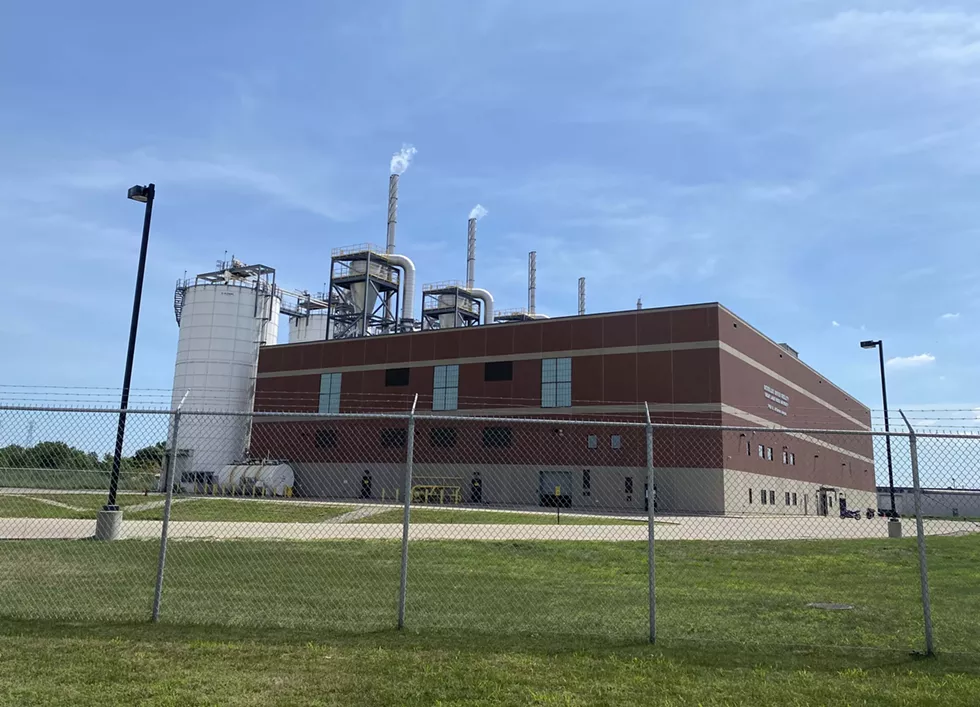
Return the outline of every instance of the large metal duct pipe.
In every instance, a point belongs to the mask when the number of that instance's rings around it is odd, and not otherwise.
[[[494,300],[492,294],[487,290],[479,288],[468,288],[470,293],[474,296],[480,299],[483,303],[483,324],[485,325],[494,323]]]
[[[584,276],[578,279],[578,315],[581,316],[586,313],[586,281]]]
[[[536,251],[530,251],[528,261],[528,304],[527,309],[529,315],[534,315],[536,307]]]
[[[477,218],[470,218],[468,221],[467,261],[466,276],[466,289],[473,289],[475,282],[475,261],[476,239],[476,230]]]
[[[416,273],[416,269],[412,260],[406,256],[398,254],[391,253],[386,255],[387,260],[392,264],[402,269],[404,273],[402,300],[401,305],[402,313],[401,317],[403,325],[414,323],[414,300]]]
[[[390,175],[389,184],[388,211],[386,253],[391,254],[395,252],[395,230],[397,219],[397,211],[398,189],[399,174],[394,173]]]

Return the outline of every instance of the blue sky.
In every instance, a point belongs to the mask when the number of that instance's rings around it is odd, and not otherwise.
[[[177,337],[171,297],[177,277],[207,270],[225,253],[275,266],[281,283],[317,290],[328,277],[330,248],[366,241],[384,243],[388,158],[405,142],[419,151],[402,180],[398,244],[419,266],[419,283],[465,276],[465,217],[477,202],[490,211],[480,225],[477,282],[494,292],[499,309],[524,306],[527,250],[538,250],[538,309],[553,316],[575,313],[577,278],[587,276],[589,311],[624,309],[718,300],[777,340],[790,342],[806,361],[874,408],[881,406],[875,356],[857,348],[861,338],[885,339],[894,406],[977,407],[980,206],[975,187],[980,165],[980,17],[963,6],[904,2],[542,2],[175,3],[140,8],[122,3],[55,2],[8,4],[0,28],[0,215],[8,301],[0,359],[5,384],[119,387],[124,359],[142,207],[124,198],[128,185],[155,181],[158,189],[134,380],[136,388],[170,388]]]

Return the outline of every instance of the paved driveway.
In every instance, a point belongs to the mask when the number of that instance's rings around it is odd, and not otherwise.
[[[837,518],[787,517],[745,517],[741,518],[659,516],[655,531],[658,540],[718,540],[887,538],[887,519],[844,520]],[[171,521],[170,527],[171,538],[222,539],[309,540],[356,539],[401,539],[401,525],[397,523],[294,523]],[[646,526],[642,524],[624,525],[523,525],[498,524],[412,524],[410,537],[414,540],[473,540],[640,541],[646,539]],[[79,519],[0,518],[0,539],[80,539],[94,535],[95,520]],[[980,524],[949,520],[928,520],[923,523],[928,535],[975,533],[980,531]],[[145,520],[124,521],[121,537],[151,539],[160,537],[161,522]],[[915,535],[915,522],[907,520],[903,522],[905,535]]]

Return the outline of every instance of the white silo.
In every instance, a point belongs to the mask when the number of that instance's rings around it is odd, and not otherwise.
[[[276,343],[282,294],[276,289],[274,269],[261,265],[247,266],[234,260],[230,263],[221,263],[218,271],[199,275],[179,286],[179,337],[172,401],[175,407],[187,393],[182,406],[185,411],[248,412],[252,410],[255,391],[255,380],[260,345]],[[187,414],[182,419],[179,431],[177,460],[181,483],[205,482],[225,465],[243,460],[247,449],[251,421],[246,417]]]
[[[325,340],[329,338],[329,310],[320,310],[301,316],[290,316],[288,320],[288,343],[296,343]]]

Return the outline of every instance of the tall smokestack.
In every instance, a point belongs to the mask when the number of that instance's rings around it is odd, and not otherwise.
[[[389,181],[388,214],[387,231],[386,253],[390,254],[395,253],[395,231],[397,219],[397,208],[399,173],[391,173]]]
[[[476,239],[476,229],[477,219],[471,216],[468,221],[467,261],[466,274],[466,289],[472,289],[475,284],[475,261]]]
[[[488,214],[488,211],[482,205],[478,204],[471,209],[468,219],[467,267],[466,274],[466,289],[473,289],[475,284],[475,262],[476,240],[476,221]]]
[[[642,302],[641,298],[638,298],[637,301],[637,307],[636,305],[637,310],[641,310],[642,308]]]
[[[578,315],[581,316],[586,313],[586,282],[585,277],[580,277],[578,281]]]
[[[395,253],[395,227],[397,219],[397,204],[399,175],[406,170],[417,151],[413,145],[403,144],[402,148],[391,156],[390,165],[389,196],[386,253],[391,254]]]
[[[528,267],[528,314],[534,315],[536,307],[536,251],[529,252]]]

